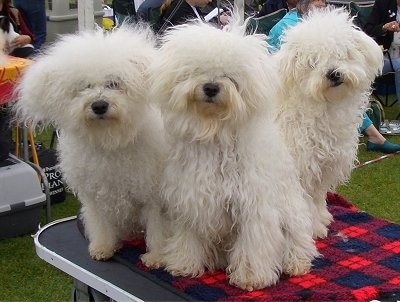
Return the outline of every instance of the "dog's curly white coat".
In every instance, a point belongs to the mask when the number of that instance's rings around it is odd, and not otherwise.
[[[204,24],[186,24],[169,31],[165,37],[158,57],[153,66],[153,94],[160,102],[171,147],[163,179],[163,191],[168,215],[172,221],[172,237],[167,240],[159,262],[144,258],[145,265],[152,266],[164,265],[172,275],[199,276],[207,269],[226,268],[229,275],[230,283],[246,290],[260,289],[276,283],[282,270],[292,275],[302,274],[309,271],[313,258],[318,254],[312,237],[311,218],[293,162],[277,126],[272,119],[277,79],[276,72],[266,52],[264,36],[246,36],[243,28],[233,23],[228,30],[223,31]]]
[[[382,51],[375,41],[355,26],[346,10],[327,8],[312,12],[303,21],[286,32],[281,50],[276,53],[281,78],[280,107],[277,118],[290,149],[296,160],[302,184],[307,193],[313,198],[313,225],[315,237],[325,237],[332,218],[326,207],[326,193],[348,180],[356,159],[359,138],[358,127],[362,122],[362,115],[365,110],[372,80],[381,72],[383,60]]]
[[[147,68],[155,55],[154,40],[149,29],[139,27],[134,30],[124,27],[107,34],[100,31],[64,36],[41,56],[25,73],[18,88],[19,98],[15,108],[17,115],[34,123],[53,124],[60,130],[58,149],[62,173],[69,187],[77,194],[82,206],[82,213],[86,234],[90,242],[89,253],[95,259],[104,260],[112,256],[124,238],[131,235],[137,235],[141,232],[143,223],[147,226],[148,247],[162,242],[158,239],[161,221],[158,216],[159,182],[165,145],[161,115],[147,100],[148,79]]]

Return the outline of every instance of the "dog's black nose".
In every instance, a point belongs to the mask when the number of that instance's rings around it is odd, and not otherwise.
[[[94,113],[98,115],[101,115],[106,113],[108,109],[109,103],[103,100],[99,100],[97,101],[96,101],[91,104],[91,108]]]
[[[329,70],[326,75],[327,79],[332,82],[333,86],[338,86],[343,83],[342,74],[342,73],[336,70]]]
[[[219,93],[220,89],[218,85],[214,83],[206,83],[205,85],[204,83],[203,89],[204,93],[209,97],[213,97],[217,95]]]

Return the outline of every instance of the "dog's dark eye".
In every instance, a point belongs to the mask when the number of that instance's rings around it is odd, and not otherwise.
[[[77,83],[75,90],[76,93],[80,92],[84,92],[85,90],[94,88],[94,85],[82,81],[82,82]]]
[[[116,90],[120,89],[120,83],[116,81],[110,81],[106,83],[105,87],[108,89],[112,89]]]
[[[239,89],[239,86],[236,80],[233,78],[229,76],[225,76],[236,86],[236,89]]]
[[[78,89],[76,90],[81,91],[83,91],[87,89],[91,89],[95,87],[94,86],[93,84],[86,83],[82,83],[78,85]]]
[[[309,67],[312,69],[315,69],[317,65],[317,63],[313,60],[311,60],[307,63],[309,63]]]

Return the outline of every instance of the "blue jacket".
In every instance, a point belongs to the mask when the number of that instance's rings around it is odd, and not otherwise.
[[[267,42],[269,44],[268,49],[271,53],[275,52],[280,49],[281,45],[281,40],[282,36],[288,27],[292,27],[299,23],[301,19],[296,9],[292,9],[276,24],[273,26],[268,35]]]

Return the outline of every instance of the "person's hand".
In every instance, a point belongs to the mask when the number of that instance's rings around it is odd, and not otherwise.
[[[230,18],[228,14],[224,13],[222,13],[219,17],[220,22],[222,26],[224,26],[229,23],[229,18]]]
[[[400,32],[400,27],[398,22],[396,21],[390,21],[392,22],[385,23],[382,28],[384,31],[399,32]]]
[[[31,38],[27,35],[21,35],[17,37],[11,42],[11,48],[18,48],[22,47],[27,44],[30,44],[31,42]]]

